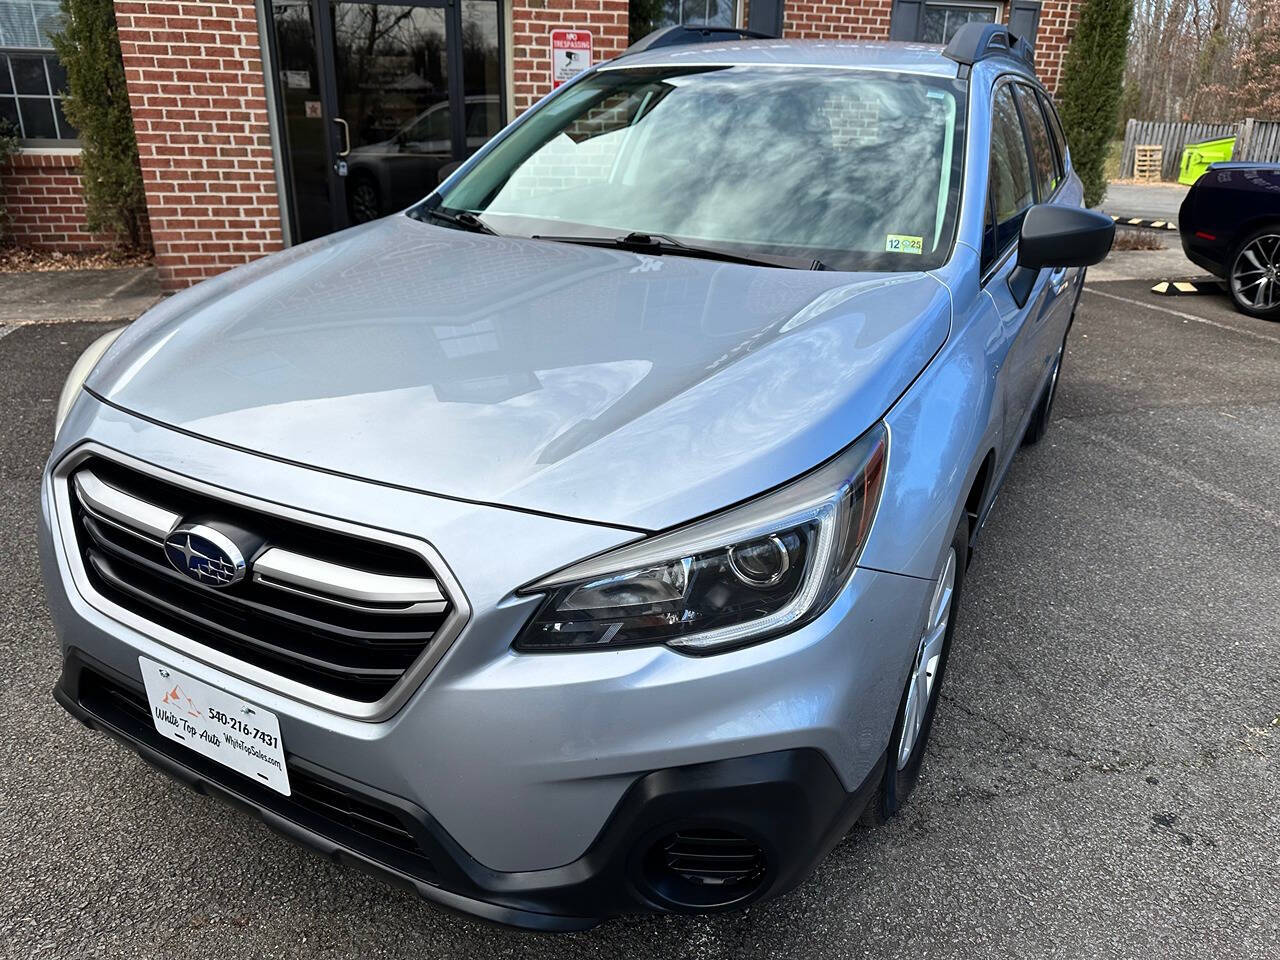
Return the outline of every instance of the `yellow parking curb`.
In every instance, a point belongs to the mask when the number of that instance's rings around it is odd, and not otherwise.
[[[1176,231],[1178,228],[1175,222],[1162,219],[1155,220],[1139,218],[1120,218],[1111,214],[1111,219],[1116,223],[1122,225]]]
[[[1162,295],[1169,296],[1189,295],[1207,293],[1220,293],[1223,289],[1221,282],[1216,280],[1190,280],[1184,281],[1164,280],[1157,283],[1151,288],[1151,292]]]

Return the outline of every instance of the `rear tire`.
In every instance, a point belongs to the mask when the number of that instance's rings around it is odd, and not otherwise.
[[[1232,254],[1228,276],[1228,287],[1235,306],[1241,312],[1254,317],[1271,321],[1280,321],[1280,224],[1273,224],[1255,231],[1244,238]]]
[[[862,823],[873,826],[885,823],[900,811],[916,785],[926,750],[945,674],[965,571],[965,560],[968,550],[968,517],[962,515],[937,579],[925,631],[917,646],[888,745],[881,784],[862,815]]]

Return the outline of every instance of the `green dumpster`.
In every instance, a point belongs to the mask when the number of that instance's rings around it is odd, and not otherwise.
[[[1236,140],[1235,136],[1190,144],[1183,151],[1178,182],[1182,184],[1191,185],[1203,174],[1211,163],[1227,161],[1231,160]]]

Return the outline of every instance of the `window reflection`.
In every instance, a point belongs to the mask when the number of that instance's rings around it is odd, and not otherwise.
[[[743,252],[818,259],[837,269],[920,269],[941,263],[950,247],[958,187],[960,105],[950,82],[914,76],[773,67],[638,67],[606,70],[586,78],[519,127],[441,198],[444,207],[480,213],[500,232],[521,235],[621,236],[634,231]]]
[[[428,193],[440,182],[442,167],[479,149],[502,125],[498,13],[496,0],[462,0],[461,69],[464,110],[460,132],[464,153],[455,156],[455,123],[450,102],[450,78],[458,76],[448,63],[447,9],[366,3],[336,3],[333,7],[334,42],[339,114],[350,126],[351,144],[346,185],[350,220],[360,223],[407,206]]]
[[[630,42],[634,43],[654,30],[677,24],[704,25],[728,27],[736,26],[738,22],[738,0],[631,0],[629,7],[629,22]]]
[[[969,4],[950,2],[927,2],[921,16],[918,41],[928,43],[946,44],[951,40],[960,27],[968,23],[995,23],[998,17],[999,7],[995,4]]]

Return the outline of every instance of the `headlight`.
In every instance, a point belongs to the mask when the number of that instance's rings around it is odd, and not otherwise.
[[[122,327],[105,334],[91,343],[74,364],[62,388],[56,409],[55,424],[55,439],[84,383],[93,369],[104,354],[126,328]]]
[[[714,516],[573,565],[519,591],[523,594],[547,592],[547,597],[514,644],[521,651],[605,648],[662,643],[689,653],[716,651],[765,639],[814,619],[827,607],[847,581],[870,530],[884,480],[888,441],[887,427],[879,423],[845,451],[803,477],[754,500]]]

